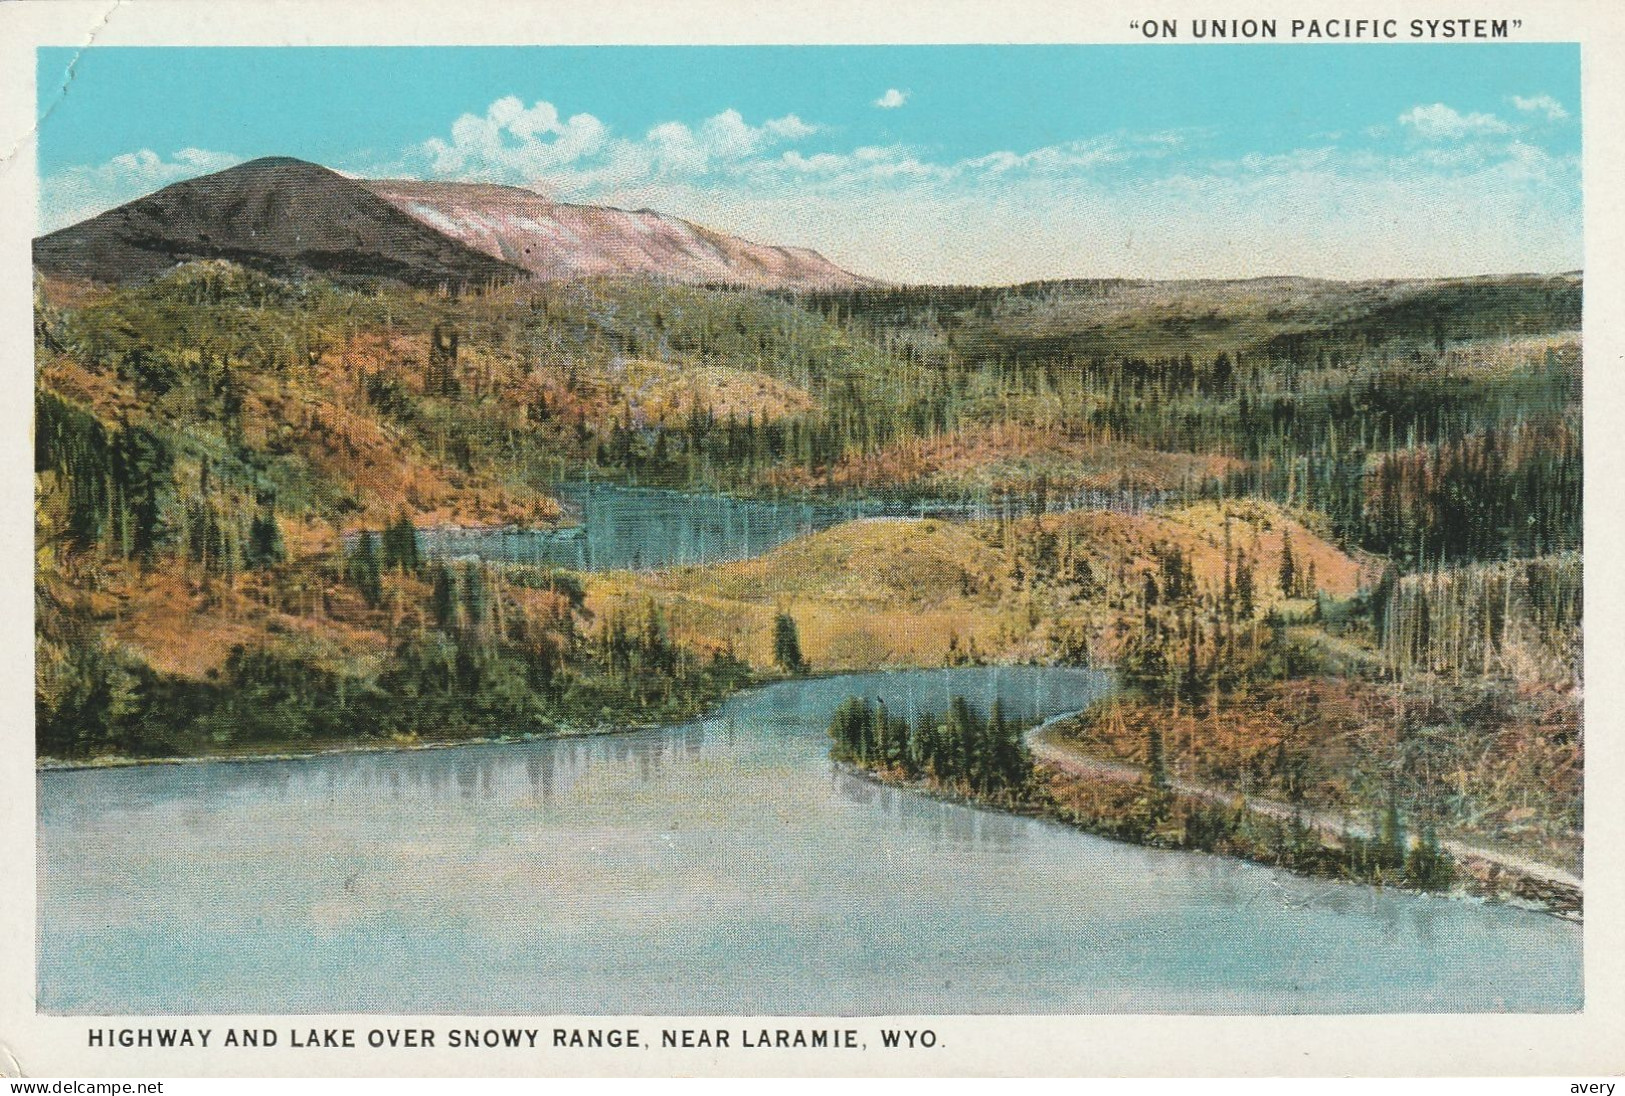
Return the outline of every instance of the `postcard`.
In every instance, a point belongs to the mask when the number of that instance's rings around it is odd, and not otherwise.
[[[8,7],[5,291],[8,635],[0,1070],[8,1076],[1617,1074],[1621,1069],[1617,547],[1619,219],[1619,19],[1599,4],[1502,11],[1217,5],[693,7],[191,5],[153,1]]]

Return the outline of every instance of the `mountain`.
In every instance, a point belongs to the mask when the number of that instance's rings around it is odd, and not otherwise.
[[[525,278],[525,271],[471,248],[409,217],[356,181],[314,163],[279,157],[251,161],[220,172],[180,182],[34,241],[34,262],[44,273],[115,283],[146,280],[188,259],[221,258],[280,275],[313,273],[331,277],[384,277],[419,286],[464,285]]]
[[[555,203],[531,191],[494,185],[355,180],[313,163],[279,156],[251,161],[217,173],[187,180],[34,240],[34,263],[45,274],[112,283],[147,281],[183,261],[222,258],[277,275],[384,278],[424,287],[477,285],[507,281],[602,276],[652,277],[687,283],[725,283],[763,288],[824,288],[870,284],[809,250],[760,245],[657,213]]]
[[[542,280],[557,280],[588,276],[645,276],[686,283],[724,283],[762,288],[820,289],[875,284],[839,267],[811,249],[757,244],[647,209],[637,211],[559,203],[528,189],[485,184],[381,180],[361,184],[410,216],[487,255],[523,267]]]

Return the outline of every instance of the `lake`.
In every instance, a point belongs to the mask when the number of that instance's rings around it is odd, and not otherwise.
[[[826,719],[848,694],[882,698],[893,708],[941,710],[955,693],[1034,720],[1083,706],[1110,686],[1094,671],[1033,667],[908,671],[781,683],[734,697],[715,717],[679,727],[612,736],[258,762],[169,765],[38,773],[39,1008],[54,1014],[254,1013],[651,1014],[1232,1013],[1562,1011],[1581,1007],[1581,927],[1531,911],[1303,878],[1221,858],[1118,844],[1052,824],[963,807],[872,783],[831,766]]]
[[[1031,513],[1034,501],[1015,497],[998,505],[945,499],[907,500],[883,497],[824,502],[743,499],[730,496],[599,484],[561,486],[557,492],[579,524],[553,529],[467,529],[452,527],[424,528],[418,534],[420,550],[430,558],[475,557],[489,561],[541,565],[581,571],[646,570],[741,560],[759,556],[797,537],[862,517],[984,518]],[[1095,509],[1142,510],[1165,497],[1161,492],[1084,491],[1074,494],[1049,496],[1044,503],[1046,510]]]

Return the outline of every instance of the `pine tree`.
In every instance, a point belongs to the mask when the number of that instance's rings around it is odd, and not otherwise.
[[[409,516],[403,510],[394,522],[388,525],[383,533],[382,562],[384,569],[406,571],[415,571],[419,569],[421,562],[417,541],[416,530]]]
[[[1288,598],[1294,597],[1296,593],[1297,571],[1292,549],[1290,534],[1284,532],[1283,537],[1278,579],[1282,596]]]
[[[370,531],[362,531],[347,563],[347,573],[350,580],[360,592],[370,607],[377,607],[382,597],[379,562],[375,535]]]
[[[1397,795],[1392,792],[1378,828],[1377,855],[1379,867],[1388,873],[1400,873],[1406,866],[1407,841],[1398,805]]]
[[[794,618],[787,612],[782,611],[777,614],[774,627],[774,662],[785,671],[792,674],[803,674],[808,668],[800,647],[798,629]]]
[[[1159,790],[1166,790],[1169,786],[1163,742],[1160,731],[1154,726],[1148,730],[1148,774],[1152,786]]]
[[[1255,598],[1253,564],[1244,551],[1239,553],[1235,580],[1239,615],[1244,619],[1251,619],[1255,614]]]
[[[462,579],[462,597],[467,625],[470,631],[476,634],[485,634],[490,608],[490,600],[488,595],[484,573],[477,563],[471,561],[464,564]]]
[[[442,564],[434,568],[432,583],[431,607],[438,628],[444,632],[450,632],[455,628],[458,603],[455,579],[449,568]]]
[[[274,513],[274,508],[268,505],[251,520],[246,556],[249,567],[262,568],[284,561],[286,554],[282,534]]]

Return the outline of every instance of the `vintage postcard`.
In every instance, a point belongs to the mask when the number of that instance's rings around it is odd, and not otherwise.
[[[1618,226],[1618,22],[1601,4],[1514,10],[972,7],[687,7],[211,5],[153,2],[0,9],[6,48],[7,597],[3,1073],[9,1076],[348,1074],[1598,1074],[1621,1070],[1617,601]]]

